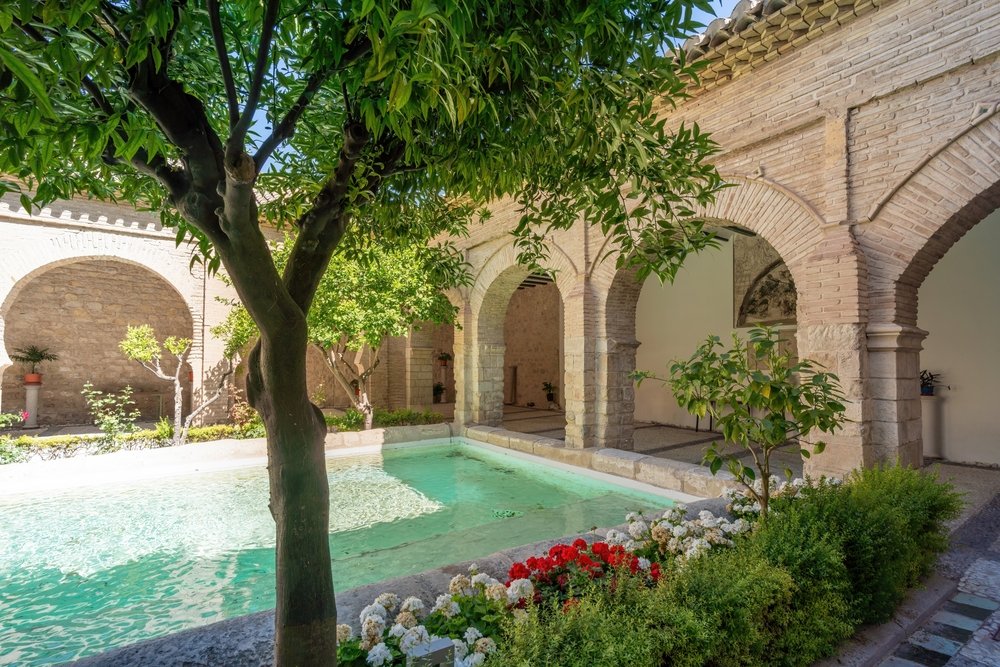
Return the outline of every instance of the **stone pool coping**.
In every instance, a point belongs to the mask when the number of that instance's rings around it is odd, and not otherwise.
[[[335,456],[374,452],[385,446],[457,437],[543,458],[553,462],[615,476],[620,484],[629,480],[666,490],[703,498],[721,496],[727,489],[737,487],[730,473],[723,471],[714,476],[703,466],[623,450],[594,448],[568,448],[562,441],[488,426],[443,423],[431,425],[393,427],[357,432],[331,433],[326,436],[327,456]],[[0,465],[0,498],[44,491],[61,491],[84,486],[134,482],[195,473],[266,465],[266,441],[262,438],[239,440],[230,439],[154,449],[121,451],[108,454]]]
[[[271,667],[273,663],[274,610],[234,618],[129,645],[67,664],[74,667],[178,667]],[[503,580],[512,563],[546,551],[554,544],[568,542],[579,537],[591,541],[602,539],[608,528],[506,549],[479,559],[453,564],[416,574],[385,580],[336,594],[339,621],[351,624],[357,634],[359,613],[381,592],[394,592],[402,598],[413,595],[419,597],[427,604],[432,604],[438,595],[447,592],[448,584],[454,575],[467,572],[470,564],[475,563],[480,571]],[[687,503],[688,517],[695,517],[702,509],[724,515],[725,500],[718,498]],[[624,524],[617,529],[626,529]]]

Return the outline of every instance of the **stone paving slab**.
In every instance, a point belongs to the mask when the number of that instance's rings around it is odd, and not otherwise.
[[[977,559],[969,568],[960,580],[959,589],[966,593],[992,600],[1000,600],[1000,562],[984,559]]]

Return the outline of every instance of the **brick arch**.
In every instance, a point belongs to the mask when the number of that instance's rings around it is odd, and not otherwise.
[[[461,333],[462,342],[456,346],[456,368],[464,368],[463,388],[457,391],[456,413],[463,413],[465,420],[498,426],[502,422],[504,379],[504,322],[509,302],[520,283],[530,274],[530,269],[518,263],[517,252],[512,243],[507,243],[490,256],[476,276],[469,299],[470,319],[468,330]],[[577,284],[578,270],[567,254],[555,244],[550,244],[550,259],[544,264],[552,271],[564,310]],[[568,387],[568,379],[564,377],[564,387]]]
[[[797,285],[807,260],[823,235],[822,229],[826,223],[822,216],[807,202],[782,185],[764,178],[750,178],[734,175],[724,175],[723,180],[733,186],[719,192],[712,204],[695,208],[695,215],[709,222],[722,222],[739,226],[751,231],[765,239],[778,253],[788,266]],[[614,262],[609,262],[606,256],[609,245],[607,241],[590,267],[590,273],[596,280],[609,287],[617,272]]]
[[[915,326],[917,321],[917,291],[933,267],[956,242],[976,224],[1000,206],[1000,108],[1000,103],[985,111],[978,120],[927,158],[888,192],[873,208],[866,221],[857,227],[857,236],[868,259],[872,322]]]
[[[162,279],[184,302],[194,323],[200,321],[201,315],[193,297],[200,289],[198,280],[189,272],[180,270],[176,257],[169,254],[162,246],[170,242],[166,240],[154,242],[150,239],[96,232],[83,232],[60,235],[44,242],[28,241],[13,244],[6,249],[6,258],[0,270],[0,373],[12,364],[6,351],[4,334],[6,314],[21,290],[35,278],[56,267],[88,260],[100,260],[117,261],[138,266]]]
[[[695,213],[708,221],[740,226],[757,234],[772,246],[789,269],[797,291],[797,322],[800,332],[820,323],[857,323],[866,315],[863,288],[865,269],[864,258],[849,228],[842,225],[829,225],[817,211],[787,188],[762,178],[748,178],[729,175],[723,179],[735,185],[720,192],[713,204],[701,208]],[[633,269],[620,270],[608,258],[591,266],[591,277],[596,288],[600,345],[605,354],[597,360],[597,380],[598,401],[605,403],[595,411],[602,417],[596,432],[603,446],[631,448],[635,389],[629,374],[634,370],[636,353],[635,316],[642,285]],[[836,277],[832,288],[829,278]]]

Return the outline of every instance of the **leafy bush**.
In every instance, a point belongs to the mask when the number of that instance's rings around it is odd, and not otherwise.
[[[348,431],[361,431],[364,425],[364,415],[359,411],[353,408],[349,408],[342,416],[326,415],[324,417],[328,427],[333,430],[341,432]]]
[[[671,607],[691,609],[710,635],[719,638],[707,647],[706,663],[721,665],[761,664],[761,658],[769,655],[774,636],[783,632],[789,624],[794,584],[792,578],[786,571],[743,549],[716,551],[709,556],[690,561],[681,574],[670,582],[665,600]]]
[[[374,413],[373,426],[377,428],[434,424],[442,423],[446,420],[443,415],[429,410],[419,411],[408,409],[400,409],[392,411],[376,409]],[[364,414],[354,408],[350,408],[341,416],[325,415],[327,426],[339,432],[350,431],[361,431],[364,426]]]
[[[787,517],[784,523],[795,521],[811,526],[842,554],[848,580],[846,599],[850,608],[850,620],[855,623],[875,623],[887,620],[910,587],[929,570],[936,557],[946,546],[945,522],[956,515],[961,505],[959,498],[949,486],[938,483],[934,477],[915,470],[902,468],[870,469],[856,474],[842,487],[812,487],[803,489],[800,499],[777,505]]]
[[[663,664],[686,667],[706,664],[708,655],[705,651],[710,642],[706,629],[689,609],[668,604],[662,591],[650,591],[637,579],[624,577],[616,587],[594,587],[569,605],[555,601],[529,606],[523,617],[511,616],[502,627],[503,635],[498,652],[487,661],[488,665],[531,667],[538,665],[558,665],[568,667],[590,667],[594,665],[628,665],[632,667],[656,667]]]
[[[19,411],[21,412],[9,413],[4,413],[0,412],[0,430],[20,426],[27,418],[29,414],[25,411]]]
[[[120,448],[121,436],[125,434],[133,433],[138,430],[135,423],[140,418],[140,411],[128,409],[135,404],[132,398],[132,389],[129,385],[118,393],[107,393],[94,389],[92,383],[86,382],[81,392],[96,425],[104,435],[102,446],[102,451],[113,451]]]
[[[838,644],[852,634],[855,624],[849,603],[850,581],[839,541],[829,537],[824,525],[812,520],[810,514],[793,505],[786,511],[773,513],[767,525],[759,526],[751,541],[742,548],[756,558],[762,558],[773,566],[780,567],[791,575],[794,585],[786,631],[774,637],[769,650],[774,665],[809,665],[834,653]]]
[[[522,619],[508,618],[498,639],[500,650],[487,665],[586,664],[671,665],[760,665],[807,666],[831,654],[859,625],[887,620],[908,589],[927,573],[947,543],[947,523],[962,506],[957,493],[931,475],[911,469],[885,468],[857,472],[844,485],[814,484],[775,498],[769,520],[749,534],[734,536],[732,548],[707,550],[693,558],[677,561],[657,588],[590,587],[567,606],[563,595],[550,595],[536,605],[530,605]]]
[[[28,453],[26,449],[18,445],[15,440],[7,436],[0,436],[0,465],[12,463],[20,463],[28,457]]]

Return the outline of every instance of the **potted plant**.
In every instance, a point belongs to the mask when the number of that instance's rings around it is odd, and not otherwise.
[[[933,373],[927,370],[921,370],[919,375],[920,379],[920,392],[922,396],[935,396],[935,388],[940,385],[939,381],[940,375],[939,373]]]
[[[554,384],[547,381],[542,383],[543,390],[546,392],[546,399],[550,404],[555,402],[555,394],[556,388]]]
[[[449,361],[453,358],[451,354],[447,352],[442,352],[437,357],[442,367],[447,367]]]
[[[445,386],[442,382],[438,382],[433,385],[433,403],[441,403],[442,401],[445,390]]]
[[[50,352],[48,348],[43,348],[33,345],[15,349],[11,359],[29,366],[29,370],[24,376],[24,384],[41,384],[41,375],[38,371],[38,367],[42,362],[58,360],[58,355]]]

